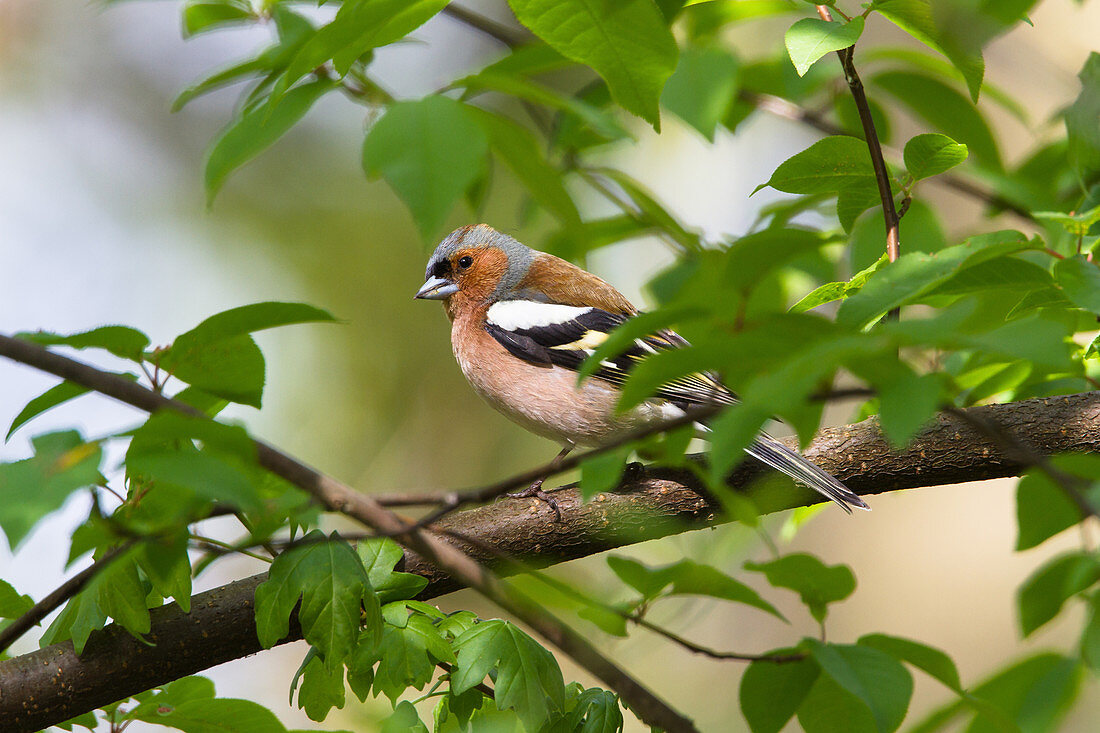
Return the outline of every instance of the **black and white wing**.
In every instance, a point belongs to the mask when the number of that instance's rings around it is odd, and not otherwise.
[[[555,365],[577,371],[581,365],[608,337],[609,333],[629,319],[631,315],[611,313],[594,307],[581,307],[521,300],[499,301],[490,307],[487,314],[486,330],[506,349],[515,356],[531,363],[547,366]],[[672,331],[663,330],[637,339],[623,352],[602,361],[593,376],[616,385],[623,385],[636,363],[656,352],[687,346],[687,342]],[[681,377],[662,386],[654,396],[684,408],[694,405],[730,404],[736,401],[734,396],[713,374],[699,373]]]
[[[582,307],[523,300],[510,300],[494,303],[487,312],[486,330],[509,352],[520,359],[543,366],[558,366],[577,371],[581,365],[607,339],[610,332],[629,319],[632,315],[611,313],[594,307]],[[850,513],[851,506],[870,509],[861,498],[820,468],[763,432],[745,452],[763,463],[828,497]],[[624,384],[635,364],[652,354],[689,345],[675,332],[664,330],[638,339],[625,351],[602,361],[594,377],[618,385]],[[736,396],[711,373],[697,373],[678,378],[662,386],[655,395],[683,409],[696,405],[736,403]],[[703,432],[710,432],[705,426],[699,426]]]

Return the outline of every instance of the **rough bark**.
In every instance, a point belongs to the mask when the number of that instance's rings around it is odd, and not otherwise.
[[[153,611],[149,646],[113,626],[94,634],[80,657],[67,641],[0,663],[0,718],[6,731],[34,731],[146,689],[260,651],[253,621],[253,593],[265,576],[258,575],[194,596],[190,615],[171,603]],[[565,520],[557,524],[547,506],[530,500],[508,499],[453,515],[443,522],[447,527],[505,554],[542,566],[589,555],[629,544],[728,521],[717,502],[706,494],[688,470],[646,469],[629,472],[620,487],[583,505],[574,486],[555,492]],[[905,451],[893,451],[883,438],[874,419],[824,431],[805,454],[861,495],[1017,475],[1024,467],[985,436],[957,420],[940,415]],[[1100,450],[1100,391],[1082,394],[970,409],[993,420],[1041,454]],[[820,501],[820,495],[794,487],[760,493],[749,490],[761,512],[769,513]],[[456,589],[452,581],[411,553],[403,568],[430,579],[422,598],[433,598]],[[747,465],[730,477],[730,486],[747,486],[759,471]],[[464,547],[474,557],[500,570],[500,559],[480,546]],[[301,638],[296,627],[284,642]]]

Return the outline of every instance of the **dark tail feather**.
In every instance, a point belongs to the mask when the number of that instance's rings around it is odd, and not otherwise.
[[[755,442],[745,449],[750,456],[829,498],[850,514],[852,506],[867,510],[871,509],[861,498],[836,479],[798,453],[789,449],[784,445],[765,433],[761,433]]]

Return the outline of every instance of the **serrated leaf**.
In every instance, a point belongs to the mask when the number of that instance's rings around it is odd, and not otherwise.
[[[1022,633],[1026,637],[1057,616],[1068,599],[1094,585],[1100,578],[1100,566],[1094,557],[1086,553],[1070,553],[1055,558],[1045,564],[1029,576],[1020,587],[1017,598]]]
[[[807,657],[801,660],[778,663],[770,661],[754,661],[746,669],[741,681],[739,691],[740,707],[752,733],[779,733],[800,707],[820,674],[820,668],[812,658]],[[767,656],[785,656],[799,653],[800,649],[779,649],[768,652]]]
[[[322,722],[333,708],[343,709],[345,702],[344,668],[342,664],[333,670],[327,669],[322,658],[311,648],[295,675],[291,685],[292,696],[297,689],[297,707],[306,712],[307,717],[316,722]]]
[[[388,623],[383,627],[382,637],[377,654],[380,660],[374,676],[374,689],[394,701],[408,688],[422,689],[432,678],[438,661],[454,663],[455,659],[450,646],[442,637],[438,629],[423,615],[413,614],[408,616],[403,627],[394,626]]]
[[[0,464],[0,525],[13,551],[34,525],[45,515],[61,507],[69,495],[82,487],[99,484],[103,480],[99,470],[101,451],[98,443],[85,443],[77,431],[62,431],[33,437],[34,456],[20,461]]]
[[[480,683],[494,666],[496,673],[494,690],[497,707],[503,710],[514,709],[528,730],[540,730],[543,724],[554,715],[562,712],[564,703],[564,684],[560,669],[552,654],[512,624],[498,620],[482,621],[460,636],[453,642],[457,653],[456,668],[451,677],[451,689],[459,694]]]
[[[12,585],[3,580],[0,580],[0,618],[14,619],[24,614],[34,606],[34,602],[32,598],[24,594],[19,594]]]
[[[612,96],[622,107],[646,120],[659,130],[659,100],[665,83],[676,67],[678,52],[676,43],[664,19],[651,0],[623,0],[614,4],[595,0],[508,0],[519,22],[565,57],[589,66],[606,81]]]
[[[363,627],[375,635],[381,632],[382,622],[380,608],[360,559],[346,542],[335,537],[327,539],[316,529],[306,536],[304,544],[291,548],[275,558],[266,581],[256,589],[256,615],[257,635],[262,646],[268,649],[288,634],[290,613],[301,599],[298,617],[305,639],[321,652],[327,669],[334,669],[348,658],[358,642],[361,616]]]
[[[829,22],[816,18],[804,18],[793,24],[785,34],[785,45],[789,56],[799,75],[803,76],[815,62],[828,53],[845,49],[855,44],[862,33],[864,26],[864,18],[857,16],[846,22]]]
[[[863,702],[872,713],[878,729],[881,733],[890,733],[898,728],[905,716],[913,689],[912,677],[902,664],[885,652],[866,646],[822,643],[815,640],[809,640],[811,654],[824,675],[828,675],[840,686]]]
[[[208,203],[212,202],[227,178],[231,173],[274,143],[299,121],[322,95],[335,87],[335,83],[327,78],[303,84],[290,90],[275,103],[269,98],[245,110],[241,116],[221,132],[207,156],[204,174],[204,181]]]
[[[443,96],[431,95],[420,100],[395,103],[367,134],[363,148],[363,167],[370,178],[384,177],[409,208],[423,236],[430,239],[441,229],[452,207],[467,188],[485,172],[488,138],[478,119],[464,104]]]
[[[798,593],[814,617],[820,622],[825,619],[828,604],[844,600],[854,592],[856,585],[855,577],[847,565],[828,566],[812,555],[797,552],[765,563],[745,562],[745,569],[764,573],[771,585],[792,590]]]
[[[967,146],[957,143],[948,136],[935,133],[927,133],[913,137],[906,143],[903,154],[906,169],[914,179],[919,180],[943,173],[965,161],[968,154]]]

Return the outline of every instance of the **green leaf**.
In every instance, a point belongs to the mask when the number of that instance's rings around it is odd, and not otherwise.
[[[914,179],[919,180],[940,174],[964,162],[968,154],[967,146],[957,143],[948,136],[935,133],[926,133],[911,138],[905,145],[903,156],[907,170]]]
[[[40,648],[71,639],[76,654],[82,654],[91,632],[103,628],[106,623],[107,615],[100,607],[98,601],[98,585],[108,573],[104,572],[99,574],[91,580],[84,590],[68,601],[62,611],[46,629],[39,641]]]
[[[857,16],[846,22],[829,22],[816,18],[804,18],[793,24],[785,33],[785,46],[799,76],[803,76],[815,62],[828,53],[845,49],[855,44],[862,33],[864,26],[864,18]]]
[[[678,51],[676,43],[665,21],[652,0],[621,0],[615,3],[604,0],[508,0],[519,22],[565,57],[589,66],[606,81],[612,96],[622,107],[646,120],[659,130],[659,102],[664,84],[676,69]]]
[[[363,166],[369,177],[384,177],[409,208],[423,236],[429,238],[437,234],[454,204],[468,187],[484,173],[488,148],[488,138],[478,119],[464,104],[439,95],[432,95],[416,101],[399,102],[391,106],[383,117],[376,122],[367,135],[363,147]]]
[[[285,733],[286,729],[272,712],[263,706],[249,700],[226,698],[212,698],[186,701],[174,706],[168,705],[144,709],[138,720],[171,728],[188,733],[223,733],[230,730],[234,733]]]
[[[68,381],[64,381],[29,401],[13,420],[6,435],[5,440],[9,439],[16,430],[30,420],[48,410],[67,401],[80,396],[89,392],[89,388]]]
[[[984,117],[971,101],[954,89],[938,79],[921,74],[901,71],[888,71],[874,75],[869,82],[880,88],[899,101],[933,128],[945,134],[959,143],[965,144],[976,163],[994,172],[1002,171],[1003,167],[996,139]]]
[[[1074,304],[1093,313],[1100,313],[1100,267],[1079,255],[1060,260],[1055,264],[1053,272],[1056,283]]]
[[[883,431],[895,448],[903,448],[935,414],[939,406],[943,382],[937,374],[918,375],[907,368],[899,371],[896,378],[877,385],[880,402],[879,419]]]
[[[826,644],[809,639],[811,654],[820,667],[823,674],[827,675],[843,688],[863,702],[871,711],[879,731],[889,733],[897,729],[905,716],[913,689],[912,676],[904,666],[887,653],[871,647],[856,645]]]
[[[764,563],[746,562],[745,569],[752,571],[763,572],[771,585],[792,590],[798,593],[814,618],[820,622],[826,617],[828,604],[846,599],[855,591],[856,583],[854,575],[847,565],[828,566],[812,555],[799,553],[789,555]]]
[[[326,667],[322,658],[311,648],[297,672],[291,685],[291,696],[297,688],[298,693],[297,700],[298,708],[304,710],[309,718],[317,722],[323,721],[333,708],[342,709],[345,703],[344,668],[341,664],[331,671]]]
[[[132,552],[114,560],[100,574],[102,581],[96,584],[99,608],[109,617],[133,634],[147,634],[150,630],[151,622],[146,600],[149,591],[139,576]]]
[[[1081,638],[1080,646],[1082,661],[1095,673],[1100,671],[1100,595],[1094,594],[1089,598],[1089,617]]]
[[[393,714],[382,720],[379,729],[379,733],[428,733],[428,728],[420,719],[415,707],[408,701],[401,701],[395,706]]]
[[[361,614],[363,626],[376,635],[382,631],[381,612],[361,561],[347,542],[336,538],[326,539],[320,531],[315,530],[305,537],[305,543],[281,553],[272,563],[268,579],[256,589],[256,614],[257,634],[262,646],[269,648],[289,634],[289,615],[301,598],[298,617],[305,639],[323,655],[327,670],[333,670],[351,654],[358,640]]]
[[[315,33],[308,20],[290,10],[285,4],[275,4],[270,8],[271,16],[278,30],[279,42],[259,52],[256,56],[231,65],[188,87],[172,103],[171,111],[176,112],[195,98],[216,89],[235,82],[244,77],[284,68],[291,57],[302,44]]]
[[[750,605],[785,620],[781,613],[749,587],[715,568],[686,559],[669,565],[651,568],[628,558],[610,556],[607,564],[619,578],[642,594],[644,600],[651,600],[671,586],[664,595],[701,595]]]
[[[1100,579],[1100,565],[1094,557],[1086,553],[1071,553],[1056,557],[1031,574],[1020,587],[1017,598],[1020,616],[1021,632],[1026,637],[1057,616],[1065,602],[1071,597],[1088,589]]]
[[[954,691],[962,693],[961,681],[955,663],[947,654],[936,648],[905,638],[876,633],[865,635],[858,640],[859,645],[874,648],[886,653],[898,660],[908,663],[922,670]]]
[[[588,501],[602,492],[614,490],[618,485],[623,475],[626,461],[633,449],[629,446],[624,446],[618,449],[611,450],[584,461],[581,466],[580,492],[583,500]]]
[[[242,116],[221,132],[210,151],[205,165],[204,180],[208,203],[212,202],[229,174],[273,144],[302,118],[322,95],[335,87],[335,83],[326,78],[301,85],[290,90],[275,103],[270,98],[245,110]]]
[[[1075,694],[1080,681],[1080,666],[1076,660],[1050,653],[1044,653],[1023,660],[998,673],[974,689],[967,701],[953,703],[933,713],[910,730],[914,733],[928,733],[940,730],[956,715],[964,710],[966,705],[975,703],[985,717],[976,719],[965,729],[967,733],[992,733],[996,731],[1024,730],[1030,732],[1051,732],[1058,729],[1058,722],[1064,715]]]
[[[709,141],[713,142],[716,127],[726,116],[737,95],[739,63],[728,51],[718,47],[692,48],[682,50],[677,68],[664,87],[661,98],[661,105],[699,132]]]
[[[932,254],[918,253],[903,254],[898,260],[883,267],[871,277],[859,292],[845,300],[837,314],[838,322],[855,327],[864,327],[888,311],[916,298],[943,283],[960,271],[998,257],[1034,247],[1020,232],[1004,231],[972,238],[963,243]]]
[[[791,157],[780,165],[765,184],[758,186],[756,190],[768,185],[782,192],[804,194],[831,193],[849,189],[873,188],[877,194],[877,185],[866,144],[857,138],[846,136],[829,136],[818,141],[805,150]]]
[[[428,618],[420,614],[408,615],[406,626],[397,627],[387,623],[383,627],[381,643],[378,648],[379,664],[375,673],[374,686],[376,693],[380,692],[394,701],[409,687],[420,689],[432,679],[437,661],[454,663],[455,659],[450,646],[441,636],[439,631]]]
[[[236,307],[216,314],[206,319],[186,334],[177,338],[173,347],[183,339],[189,342],[193,339],[202,342],[234,337],[272,328],[290,325],[314,322],[335,322],[336,318],[326,310],[303,303],[268,301]]]
[[[98,348],[106,350],[116,356],[140,363],[143,358],[143,351],[150,343],[149,338],[142,332],[128,326],[102,326],[92,330],[69,335],[65,335],[47,332],[19,333],[17,337],[45,346],[62,345],[78,349],[91,348]]]
[[[188,553],[188,534],[181,531],[172,536],[148,539],[139,546],[136,560],[158,596],[166,598],[174,598],[184,614],[189,612],[192,591],[191,574],[192,570]]]
[[[798,721],[804,733],[881,733],[872,712],[860,698],[848,691],[827,674],[819,674],[810,691],[797,713]]]
[[[1074,102],[1065,112],[1065,120],[1068,142],[1068,160],[1081,182],[1091,180],[1100,169],[1100,87],[1100,54],[1094,51],[1090,54],[1078,76],[1082,85],[1081,92]]]
[[[257,19],[248,3],[236,0],[189,0],[183,10],[183,29],[185,37],[190,37],[201,32],[229,24],[245,22]]]
[[[597,173],[614,181],[630,199],[639,211],[643,222],[660,230],[687,250],[692,251],[700,248],[700,236],[687,231],[681,223],[639,182],[619,169],[603,167],[589,169],[592,173]]]
[[[272,98],[279,102],[286,90],[303,77],[332,60],[337,75],[344,76],[354,61],[375,48],[389,44],[403,38],[439,12],[446,4],[446,0],[349,0],[341,5],[332,21],[320,29],[305,42],[290,61],[285,72],[273,88]]]
[[[495,692],[497,707],[503,710],[514,709],[521,719],[527,731],[539,730],[547,720],[564,710],[564,685],[560,669],[552,654],[512,624],[498,619],[481,622],[459,636],[453,644],[458,653],[456,667],[451,677],[451,691],[459,695],[482,681],[492,668],[496,667]]]
[[[386,538],[370,538],[359,541],[356,550],[366,570],[370,584],[378,596],[380,602],[385,603],[396,600],[414,598],[427,584],[428,580],[422,576],[403,572],[396,572],[393,568],[405,557],[402,549],[393,540]]]
[[[531,132],[505,117],[472,107],[467,110],[472,112],[487,134],[490,145],[495,154],[499,156],[526,187],[532,198],[564,224],[568,232],[574,232],[581,223],[580,215],[572,198],[564,184],[562,172],[547,160],[538,140]]]
[[[251,511],[258,511],[262,505],[262,498],[251,474],[236,461],[216,452],[191,448],[177,449],[152,447],[128,451],[127,468],[131,476],[139,476],[144,479],[186,488],[199,496],[233,505]]]
[[[1081,521],[1083,517],[1081,510],[1053,480],[1043,470],[1031,469],[1017,484],[1016,510],[1019,532],[1015,550],[1020,551],[1034,547]]]
[[[930,0],[877,0],[872,4],[875,10],[925,45],[948,58],[965,78],[971,98],[976,102],[981,91],[984,74],[984,61],[980,49],[961,47],[948,41],[942,34],[933,17],[933,8]]]
[[[811,657],[797,661],[778,663],[767,661],[755,661],[750,664],[742,678],[739,691],[740,707],[752,733],[778,733],[794,715],[808,695],[820,673],[820,668]],[[767,656],[784,656],[799,653],[800,649],[779,649],[768,652]]]
[[[5,581],[0,580],[0,618],[14,619],[24,614],[34,606],[34,601],[30,596],[19,594],[14,587]]]
[[[99,471],[102,452],[98,443],[85,443],[76,431],[62,431],[36,436],[32,440],[35,456],[17,462],[0,464],[0,525],[13,551],[34,525],[45,515],[60,508],[69,495],[80,488],[101,483],[103,479]]]

